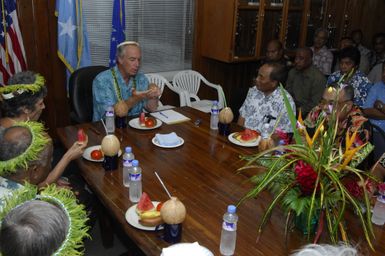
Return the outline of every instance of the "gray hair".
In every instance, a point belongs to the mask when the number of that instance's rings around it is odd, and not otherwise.
[[[325,244],[321,245],[317,244],[309,244],[296,251],[290,256],[357,256],[358,254],[357,250],[354,248],[344,244],[336,245],[329,245]]]
[[[0,161],[5,161],[16,157],[20,155],[25,152],[32,142],[32,135],[28,128],[20,126],[12,126],[5,129],[0,129]],[[12,133],[16,134],[18,136],[12,136]]]
[[[60,207],[45,201],[33,200],[25,203],[11,210],[3,220],[1,225],[0,234],[0,247],[2,255],[7,256],[9,255],[16,256],[52,255],[61,245],[65,239],[69,226],[69,219],[65,212]]]
[[[341,89],[345,92],[344,99],[347,100],[353,100],[354,98],[354,88],[350,85],[343,87],[343,89]]]
[[[20,72],[11,77],[8,81],[8,85],[19,84],[31,84],[35,83],[36,78],[36,74],[32,71],[22,71],[24,72]]]
[[[140,47],[139,43],[138,43],[134,41],[127,41],[120,43],[117,47],[116,56],[117,58],[121,58],[124,57],[126,47],[129,46],[135,46],[139,48],[140,48]]]

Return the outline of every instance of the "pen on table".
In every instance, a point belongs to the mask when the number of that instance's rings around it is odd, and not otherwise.
[[[168,118],[168,116],[164,114],[164,113],[160,111],[160,112],[158,113],[166,118]]]

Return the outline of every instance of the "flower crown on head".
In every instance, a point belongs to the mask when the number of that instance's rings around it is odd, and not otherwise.
[[[4,205],[0,213],[0,219],[3,220],[11,211],[27,202],[34,200],[39,200],[47,202],[61,208],[65,213],[68,218],[68,230],[65,239],[59,248],[55,251],[54,256],[70,255],[74,256],[83,255],[83,246],[84,238],[90,237],[88,233],[89,228],[86,224],[88,218],[83,205],[77,203],[75,196],[71,190],[62,188],[57,188],[55,184],[50,185],[45,188],[39,193],[36,186],[26,183],[24,187],[15,191],[10,195],[5,198]]]
[[[11,159],[3,161],[0,161],[0,176],[6,176],[10,174],[15,173],[19,168],[23,168],[28,169],[28,162],[36,160],[39,158],[39,155],[50,141],[49,137],[46,136],[44,132],[44,125],[38,122],[28,121],[26,122],[17,122],[14,126],[24,127],[28,128],[31,134],[32,138],[31,143],[25,151],[19,155]]]
[[[39,74],[35,74],[35,82],[31,84],[14,84],[6,86],[0,87],[0,93],[2,96],[2,98],[6,100],[11,99],[23,93],[28,91],[29,92],[35,93],[41,90],[41,88],[45,85],[45,81],[44,77]]]

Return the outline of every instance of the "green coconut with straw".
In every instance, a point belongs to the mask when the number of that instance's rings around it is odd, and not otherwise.
[[[234,115],[230,107],[227,107],[226,98],[224,93],[222,89],[221,88],[220,92],[222,95],[224,103],[224,108],[220,111],[219,116],[219,122],[223,123],[224,124],[228,124],[232,122],[234,118]]]

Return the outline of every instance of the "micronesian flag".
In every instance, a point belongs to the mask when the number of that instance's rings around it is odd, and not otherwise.
[[[56,11],[55,13],[58,18],[58,56],[65,65],[67,69],[67,78],[78,68],[91,65],[91,60],[89,48],[89,45],[82,7],[82,0],[56,0]]]
[[[117,45],[124,41],[125,41],[125,15],[124,0],[114,0],[113,8],[112,21],[112,28],[110,44],[110,51],[109,66],[112,67],[116,65],[116,51]]]

